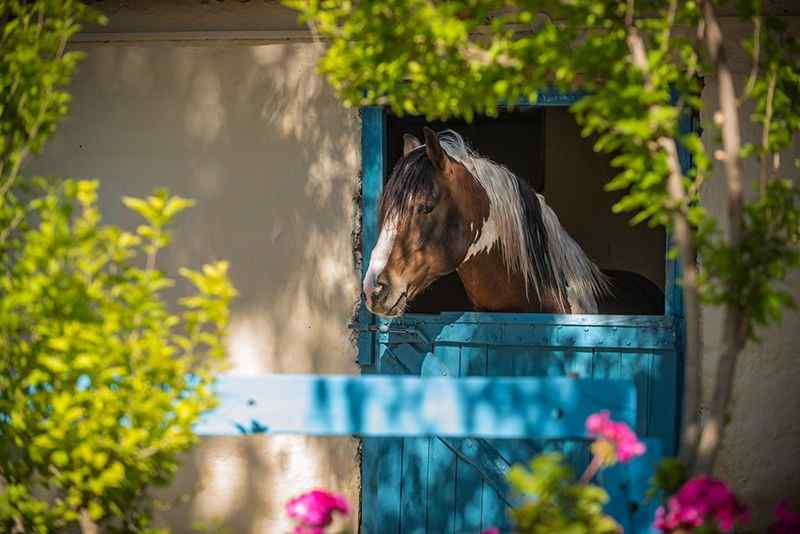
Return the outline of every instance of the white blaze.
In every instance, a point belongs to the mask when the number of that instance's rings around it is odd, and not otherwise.
[[[364,287],[365,293],[374,286],[378,275],[384,270],[389,259],[393,247],[397,232],[397,222],[396,217],[385,221],[377,242],[372,252],[369,265],[364,280]]]

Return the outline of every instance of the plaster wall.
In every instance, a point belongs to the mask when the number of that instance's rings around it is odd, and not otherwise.
[[[234,303],[228,346],[233,373],[357,373],[347,327],[359,290],[352,253],[353,200],[360,168],[360,123],[356,112],[342,108],[314,69],[319,48],[309,44],[175,46],[170,44],[128,45],[78,45],[87,55],[74,79],[72,112],[42,156],[30,165],[30,172],[101,180],[101,205],[106,221],[134,229],[139,219],[120,204],[122,195],[144,196],[159,185],[198,203],[178,219],[173,246],[159,257],[160,266],[174,276],[180,266],[197,267],[211,260],[228,259],[232,278],[240,294]],[[358,442],[352,438],[271,437],[206,438],[190,453],[173,486],[161,495],[167,506],[158,519],[177,533],[189,532],[194,523],[207,522],[211,532],[266,533],[288,531],[282,504],[299,492],[318,486],[343,492],[357,506],[359,487]],[[177,297],[188,289],[178,283],[171,297]]]
[[[789,496],[796,510],[800,503],[800,420],[797,415],[800,401],[800,312],[788,310],[784,315],[783,321],[759,332],[763,342],[749,344],[741,355],[734,388],[731,418],[717,465],[717,476],[730,482],[743,499],[753,507],[753,524],[760,533],[771,520],[773,507],[782,498]],[[722,340],[722,316],[718,309],[707,307],[703,309],[704,393],[708,401],[712,393],[712,384]],[[724,175],[721,162],[716,160],[712,174],[702,191],[702,202],[720,221],[724,221],[727,208]],[[701,117],[705,129],[704,140],[710,154],[719,147],[714,138],[712,123],[713,112],[718,109],[718,80],[711,76],[705,78],[703,97],[705,111]],[[800,140],[796,137],[791,147],[782,155],[776,175],[800,182],[800,173],[794,162],[800,155]],[[739,94],[751,69],[744,50],[734,49],[729,52]],[[744,107],[739,114],[740,123],[744,125],[744,142],[760,143],[762,129],[750,121],[752,107]],[[745,190],[751,199],[755,196],[754,186],[759,176],[759,166],[752,160],[744,168]],[[728,19],[722,30],[739,41],[746,36],[747,28],[742,24]],[[800,272],[793,272],[786,281],[786,286],[800,303]],[[800,32],[800,20],[789,17],[790,31]]]

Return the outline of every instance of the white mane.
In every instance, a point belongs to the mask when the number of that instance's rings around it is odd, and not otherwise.
[[[484,223],[484,228],[491,224],[497,233],[504,262],[510,272],[515,271],[524,275],[526,291],[531,284],[539,297],[546,288],[542,274],[546,269],[541,252],[534,249],[517,177],[507,168],[479,155],[468,147],[462,137],[454,131],[447,130],[439,133],[439,143],[449,156],[466,167],[487,194],[490,207],[489,217]],[[567,296],[572,313],[597,313],[597,297],[609,290],[606,278],[561,225],[555,212],[547,205],[543,196],[537,194],[540,206],[548,248],[548,258],[555,280]],[[563,293],[556,290],[559,300]]]

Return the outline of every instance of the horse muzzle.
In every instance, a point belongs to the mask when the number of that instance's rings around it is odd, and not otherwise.
[[[405,310],[408,301],[409,293],[409,287],[400,288],[391,284],[384,273],[374,276],[368,273],[364,281],[363,287],[366,305],[370,312],[385,317],[393,317],[402,315]]]

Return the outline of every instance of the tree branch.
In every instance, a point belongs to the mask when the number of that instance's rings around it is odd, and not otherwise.
[[[494,55],[488,50],[472,42],[467,42],[459,51],[460,55],[467,61],[482,67],[486,67],[495,64],[508,69],[517,69],[522,67],[522,63],[518,59],[511,57],[507,54],[503,53]]]
[[[696,261],[696,250],[686,212],[688,202],[676,144],[674,138],[663,136],[658,138],[657,146],[666,156],[669,173],[666,188],[672,202],[673,239],[678,248],[681,263],[686,333],[684,363],[684,401],[682,413],[680,450],[682,458],[687,465],[692,465],[700,433],[700,408],[702,400],[702,372],[700,314],[701,313],[698,289],[698,271]],[[634,64],[644,74],[646,87],[650,88],[652,85],[644,42],[635,25],[634,16],[634,0],[628,0],[625,22],[627,31],[627,42]]]
[[[754,29],[753,42],[753,62],[749,76],[742,95],[743,98],[750,94],[753,89],[758,76],[760,64],[761,31],[763,23],[763,17],[759,14],[753,18]]]
[[[735,246],[740,242],[742,230],[743,196],[741,174],[741,162],[740,158],[741,138],[736,95],[733,74],[728,63],[720,27],[715,15],[712,3],[708,1],[702,1],[706,27],[705,42],[709,57],[715,68],[718,78],[718,89],[720,109],[723,119],[721,127],[724,155],[723,162],[728,190],[728,214],[730,225],[730,243]]]
[[[673,227],[672,238],[678,248],[681,265],[685,328],[684,383],[680,452],[681,458],[688,467],[694,463],[694,453],[699,440],[701,427],[702,383],[703,365],[701,353],[702,333],[700,325],[701,311],[698,283],[697,253],[686,211],[688,201],[679,162],[677,147],[674,138],[661,137],[658,142],[667,156],[667,162],[670,172],[667,182],[667,192],[675,205],[672,211],[672,219]]]
[[[726,178],[728,199],[729,245],[735,249],[740,243],[743,230],[743,198],[740,155],[741,135],[733,74],[727,61],[722,32],[711,1],[703,0],[702,5],[705,26],[704,39],[709,58],[717,74],[720,109],[723,118],[721,127],[724,154],[723,163]],[[692,471],[696,473],[712,472],[724,434],[725,418],[732,392],[738,358],[746,343],[747,331],[745,316],[739,305],[729,304],[724,307],[723,346],[717,365],[713,395],[703,425]]]
[[[80,514],[79,519],[79,523],[82,534],[99,534],[100,530],[97,524],[90,516],[87,510],[83,509]]]
[[[723,336],[726,341],[719,357],[715,379],[713,396],[703,423],[693,471],[697,473],[710,473],[713,469],[722,442],[735,376],[738,358],[746,344],[747,336],[747,324],[742,314],[735,311],[730,305],[726,310],[724,324]]]
[[[760,155],[761,170],[760,179],[760,193],[762,198],[765,196],[770,174],[769,168],[770,164],[767,157],[769,153],[769,135],[773,113],[773,104],[777,75],[774,66],[769,72],[768,90],[766,100],[766,105],[761,144],[762,151]]]
[[[53,94],[53,87],[48,87],[47,92],[43,98],[43,102],[36,120],[27,134],[27,143],[20,151],[17,158],[14,162],[7,177],[0,187],[0,203],[15,183],[22,165],[30,154],[30,145],[34,140],[44,120],[46,111],[49,109]],[[63,35],[59,44],[59,48],[56,53],[54,59],[58,59],[62,58],[65,52],[68,39],[68,35]]]

